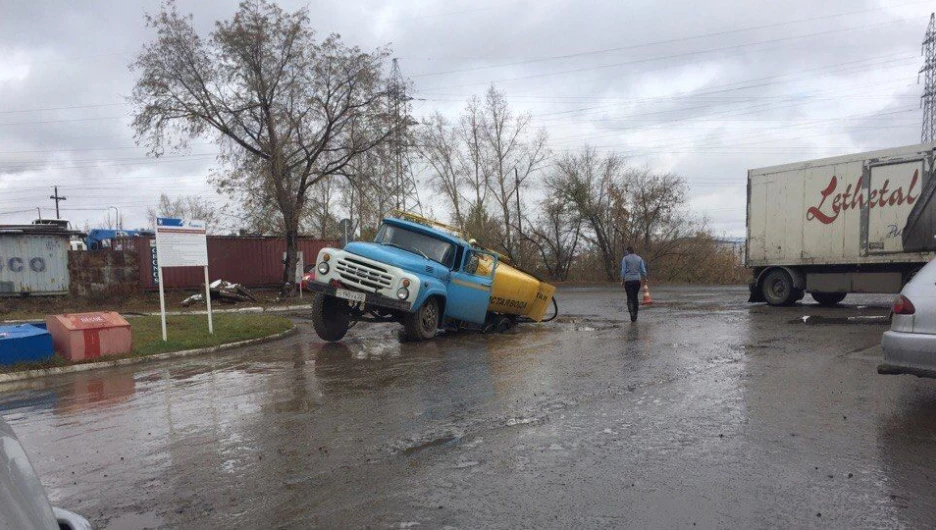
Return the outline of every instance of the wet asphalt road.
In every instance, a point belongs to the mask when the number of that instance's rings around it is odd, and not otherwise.
[[[24,443],[53,502],[86,515],[97,528],[759,528],[932,528],[936,513],[936,381],[876,374],[882,323],[890,297],[849,296],[843,308],[824,309],[811,304],[779,309],[745,303],[747,290],[740,288],[661,288],[653,291],[658,304],[643,310],[636,326],[625,321],[622,290],[569,288],[559,292],[563,318],[553,324],[523,327],[503,335],[450,335],[422,344],[399,344],[393,325],[359,326],[341,344],[323,345],[302,319],[298,336],[250,350],[139,366],[80,373],[0,387],[0,410]]]

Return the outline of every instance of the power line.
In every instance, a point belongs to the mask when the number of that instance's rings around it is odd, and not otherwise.
[[[97,104],[75,105],[31,109],[13,110],[0,111],[0,114],[15,114],[22,113],[39,112],[63,110],[69,110],[91,108],[97,108],[128,105],[126,103],[109,103],[105,104]]]
[[[430,92],[434,91],[482,85],[499,84],[517,81],[607,69],[669,59],[697,56],[715,52],[743,48],[749,46],[802,39],[844,32],[851,32],[863,29],[878,28],[893,24],[906,23],[907,19],[889,22],[864,25],[784,37],[733,45],[711,48],[661,56],[643,58],[617,63],[545,73],[535,74],[503,79],[468,83],[425,89]]]
[[[925,78],[924,92],[921,98],[921,106],[923,110],[923,118],[921,134],[921,142],[926,143],[936,140],[936,13],[931,15],[928,27],[922,46],[925,59],[924,65],[919,72]]]
[[[49,120],[39,121],[15,122],[0,123],[0,127],[9,126],[16,126],[31,125],[44,124],[65,123],[93,121],[117,120],[126,118],[128,116],[112,116],[110,117],[82,118],[74,119]]]
[[[676,38],[603,49],[539,58],[523,60],[514,62],[460,69],[414,75],[413,78],[428,77],[515,66],[594,55],[631,50],[646,47],[687,41],[699,39],[761,30],[841,17],[880,11],[886,8],[876,8],[794,20],[758,26],[729,30]],[[893,7],[902,7],[927,3],[928,2],[914,2]]]

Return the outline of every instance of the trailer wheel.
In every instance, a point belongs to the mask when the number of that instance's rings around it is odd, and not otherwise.
[[[435,297],[429,297],[419,309],[414,312],[407,313],[404,318],[404,333],[407,339],[413,341],[420,341],[429,339],[435,336],[438,328],[439,320],[439,309],[438,302]]]
[[[789,274],[785,271],[781,269],[775,269],[767,274],[764,279],[761,286],[763,295],[768,304],[772,306],[779,306],[790,305],[796,300],[797,290],[794,286],[793,281]]]
[[[312,319],[313,327],[320,338],[330,342],[340,341],[345,335],[350,327],[350,309],[346,301],[321,293],[317,293],[312,304]]]
[[[830,307],[840,303],[846,297],[847,293],[841,292],[812,292],[810,293],[815,301],[822,306]]]

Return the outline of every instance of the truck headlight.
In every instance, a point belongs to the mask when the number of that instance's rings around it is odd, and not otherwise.
[[[404,288],[399,288],[396,294],[399,300],[405,300],[409,297],[409,293],[408,289]]]
[[[324,261],[318,264],[317,271],[321,274],[326,274],[329,272],[330,268],[327,262]]]

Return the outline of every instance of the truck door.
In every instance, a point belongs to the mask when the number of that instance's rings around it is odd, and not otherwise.
[[[475,249],[469,249],[465,254],[463,261],[460,267],[452,272],[447,291],[447,297],[445,317],[480,325],[484,323],[490,301],[493,278],[497,263],[497,257],[491,253]]]
[[[864,219],[867,255],[903,252],[903,231],[910,213],[923,188],[925,172],[923,160],[904,160],[899,162],[870,166],[869,171],[869,182],[861,195],[867,202]]]

